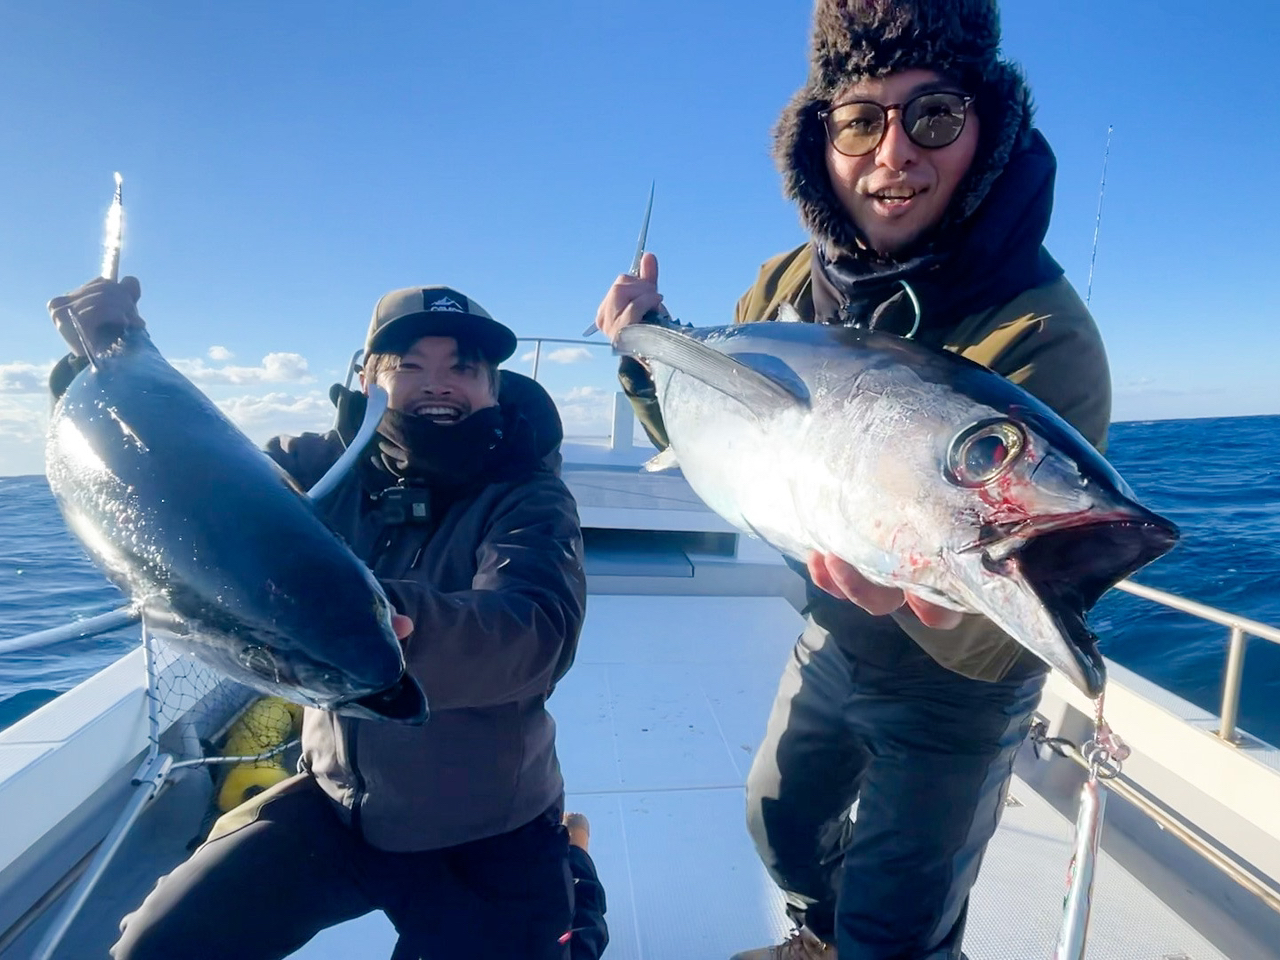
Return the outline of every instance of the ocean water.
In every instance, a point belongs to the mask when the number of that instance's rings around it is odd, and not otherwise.
[[[1109,458],[1145,503],[1179,523],[1184,536],[1173,552],[1135,575],[1137,581],[1280,627],[1280,416],[1116,424],[1112,429]],[[103,578],[65,527],[43,476],[0,478],[0,640],[114,609],[124,598]],[[1106,655],[1199,705],[1216,711],[1220,698],[1228,630],[1112,590],[1090,617]],[[103,636],[0,657],[0,729],[119,658],[137,642],[136,627]],[[1241,708],[1241,727],[1280,745],[1280,646],[1256,639],[1249,643]]]

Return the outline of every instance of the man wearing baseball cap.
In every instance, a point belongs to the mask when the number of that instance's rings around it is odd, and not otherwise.
[[[139,908],[124,918],[114,958],[287,957],[327,926],[377,910],[385,911],[400,935],[394,958],[575,960],[598,957],[607,941],[603,894],[586,851],[587,823],[577,814],[565,826],[564,790],[546,701],[573,661],[586,602],[581,533],[574,499],[557,475],[562,428],[555,406],[541,385],[498,367],[516,349],[516,336],[468,296],[448,286],[397,289],[377,301],[369,328],[359,393],[334,386],[339,425],[328,433],[274,438],[266,452],[305,489],[326,473],[357,434],[367,389],[376,382],[390,397],[377,433],[356,466],[316,507],[370,567],[394,605],[409,671],[425,691],[432,716],[418,727],[306,709],[303,723],[301,772],[226,814],[191,858],[161,880]],[[108,341],[126,327],[141,328],[136,279],[97,280],[50,304],[56,323],[63,306],[73,306],[89,344]],[[86,361],[72,355],[50,377],[55,394]],[[75,354],[80,338],[64,330]]]

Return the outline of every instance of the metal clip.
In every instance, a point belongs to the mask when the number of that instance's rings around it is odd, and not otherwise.
[[[1103,698],[1099,696],[1095,717],[1095,728],[1093,737],[1081,747],[1081,753],[1089,766],[1090,774],[1101,779],[1112,779],[1120,774],[1123,762],[1132,754],[1130,748],[1111,728],[1102,716]]]

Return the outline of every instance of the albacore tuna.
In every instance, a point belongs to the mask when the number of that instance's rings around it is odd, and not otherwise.
[[[838,555],[875,583],[904,589],[952,610],[982,614],[1093,697],[1101,693],[1107,673],[1084,615],[1112,585],[1170,550],[1179,536],[1175,525],[1139,504],[1123,479],[1079,433],[1025,390],[975,363],[895,336],[852,328],[804,323],[760,323],[728,327],[679,330],[647,323],[624,327],[614,347],[649,362],[671,449],[654,464],[677,463],[695,492],[725,520],[802,562],[814,551]]]
[[[145,332],[131,330],[74,378],[53,410],[46,450],[46,474],[68,525],[115,584],[142,606],[147,624],[171,631],[194,655],[239,681],[298,702],[358,716],[421,722],[427,713],[422,689],[406,674],[403,652],[392,628],[390,603],[369,570],[321,520],[308,497],[203,394],[160,355]]]

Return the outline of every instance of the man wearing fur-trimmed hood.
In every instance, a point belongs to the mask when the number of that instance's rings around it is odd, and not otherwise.
[[[816,0],[809,80],[785,108],[775,130],[775,152],[787,197],[795,202],[811,240],[766,262],[736,307],[735,322],[773,321],[785,302],[810,322],[850,324],[908,336],[977,361],[1035,394],[1102,450],[1110,417],[1110,378],[1103,344],[1090,314],[1043,245],[1052,209],[1055,158],[1033,123],[1030,94],[1021,71],[1001,56],[997,0]],[[1001,811],[1013,763],[1043,686],[1045,667],[982,616],[963,616],[869,582],[835,556],[813,555],[808,564],[807,624],[784,674],[747,786],[748,827],[798,929],[786,943],[739,953],[734,960],[958,960],[971,889]],[[656,258],[647,253],[639,277],[619,276],[599,308],[596,324],[609,336],[660,306]],[[624,358],[619,375],[654,443],[668,443],[652,381],[642,362]]]

